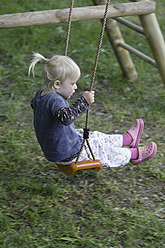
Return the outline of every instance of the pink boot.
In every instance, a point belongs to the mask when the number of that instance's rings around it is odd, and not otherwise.
[[[138,149],[138,158],[135,160],[131,160],[131,163],[135,165],[137,165],[141,164],[141,163],[146,161],[152,158],[153,158],[156,153],[157,149],[157,147],[156,143],[152,142],[148,143],[146,146],[140,147]]]
[[[143,130],[144,124],[142,119],[136,119],[132,125],[132,127],[126,132],[130,134],[133,140],[129,146],[130,148],[134,148],[138,147],[139,142],[140,138],[141,135]]]

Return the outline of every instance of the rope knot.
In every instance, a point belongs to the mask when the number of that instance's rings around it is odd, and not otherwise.
[[[83,131],[84,129],[83,138],[85,139],[89,139],[89,133],[90,129],[88,128],[84,128]]]

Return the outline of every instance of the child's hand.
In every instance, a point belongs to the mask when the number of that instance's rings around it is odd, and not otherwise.
[[[86,91],[83,93],[83,97],[85,98],[88,103],[88,104],[92,104],[94,101],[94,96],[95,92],[93,91]]]

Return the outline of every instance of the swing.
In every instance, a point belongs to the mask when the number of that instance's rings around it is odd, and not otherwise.
[[[88,126],[89,114],[89,108],[86,113],[86,120],[83,137],[83,142],[80,150],[75,163],[72,163],[68,165],[64,165],[56,164],[61,171],[68,176],[69,176],[73,175],[76,171],[83,170],[92,169],[96,171],[100,171],[102,167],[102,163],[100,160],[96,160],[89,143],[89,130]],[[93,86],[95,78],[99,56],[103,38],[103,36],[105,28],[107,15],[109,3],[110,3],[110,0],[107,0],[102,26],[99,42],[96,56],[95,61],[92,78],[89,91],[92,91]],[[70,9],[68,21],[68,27],[66,40],[65,51],[65,56],[67,56],[67,54],[69,39],[71,24],[71,17],[74,1],[75,0],[71,0],[71,4]],[[80,156],[85,143],[86,142],[93,159],[94,160],[87,160],[79,161]]]

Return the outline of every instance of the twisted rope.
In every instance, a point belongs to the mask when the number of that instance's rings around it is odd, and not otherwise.
[[[101,30],[100,37],[98,45],[98,47],[95,60],[93,71],[92,77],[90,85],[89,91],[92,91],[95,79],[97,68],[100,52],[103,39],[104,32],[105,30],[107,15],[109,5],[110,1],[111,0],[107,0],[106,6],[105,9],[104,16],[102,24],[102,28]],[[94,161],[95,159],[95,157],[93,153],[90,145],[88,139],[84,138],[83,142],[81,146],[80,150],[75,163],[77,163],[79,159],[85,143],[85,139],[86,141],[90,151]],[[90,110],[89,108],[86,112],[86,116],[85,129],[83,130],[87,130],[88,129],[89,117],[89,110]]]
[[[68,47],[70,35],[71,23],[72,12],[74,4],[74,0],[71,0],[70,8],[68,20],[67,37],[66,35],[66,38],[65,51],[64,55],[67,56]]]
[[[107,0],[106,7],[105,6],[105,11],[103,20],[102,27],[100,35],[99,44],[98,42],[98,47],[95,60],[93,71],[92,77],[90,85],[89,91],[92,91],[93,87],[96,74],[97,68],[100,52],[103,39],[103,37],[105,29],[106,22],[108,9],[110,1],[111,0]],[[89,110],[87,110],[86,119],[86,123],[85,127],[88,128],[89,112]]]

